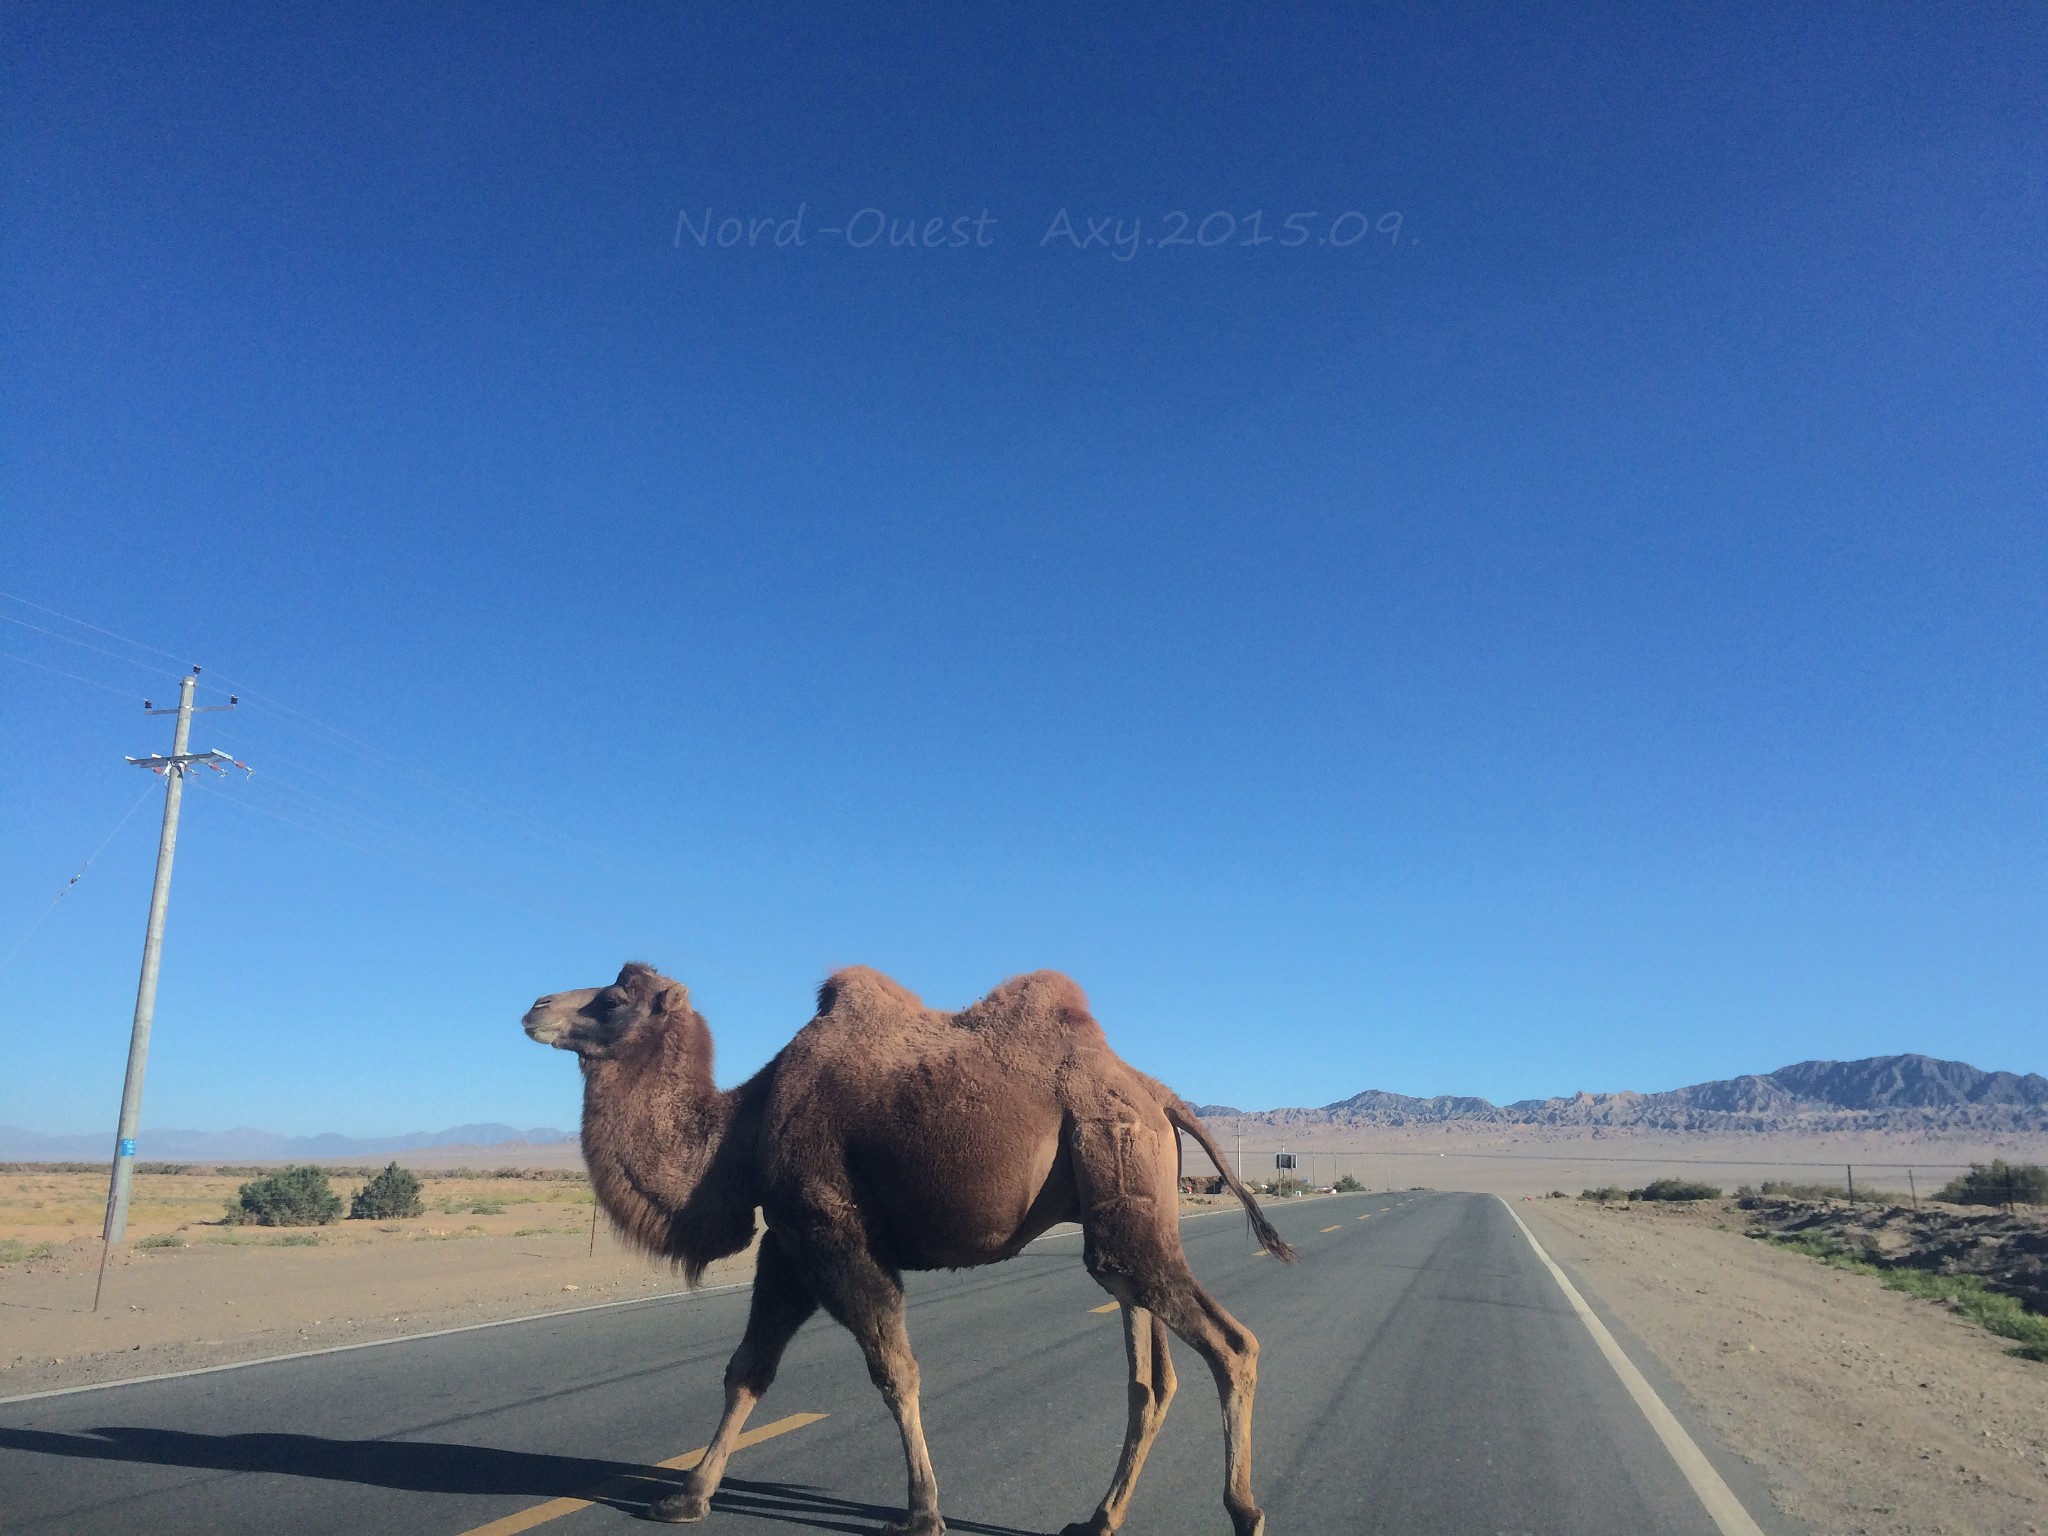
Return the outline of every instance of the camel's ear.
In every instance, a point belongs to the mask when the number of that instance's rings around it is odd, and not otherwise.
[[[678,982],[670,985],[653,1000],[653,1011],[662,1017],[690,1013],[689,995],[686,987]]]

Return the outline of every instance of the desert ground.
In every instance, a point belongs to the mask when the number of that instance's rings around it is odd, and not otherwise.
[[[623,1250],[600,1220],[592,1250],[592,1195],[579,1172],[560,1178],[430,1177],[424,1181],[425,1215],[411,1219],[293,1229],[221,1226],[221,1212],[245,1176],[142,1174],[136,1180],[127,1246],[109,1264],[100,1311],[92,1312],[106,1176],[96,1173],[0,1173],[0,1264],[0,1396],[400,1336],[558,1309],[682,1290],[682,1277]],[[744,1256],[716,1267],[706,1284],[743,1282],[752,1268]],[[336,1177],[333,1185],[344,1196],[361,1180]]]

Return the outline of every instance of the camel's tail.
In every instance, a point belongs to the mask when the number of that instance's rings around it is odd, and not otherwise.
[[[1255,1197],[1230,1168],[1208,1130],[1187,1104],[1175,1097],[1166,1104],[1167,1117],[1176,1127],[1194,1137],[1210,1158],[1228,1189],[1244,1204],[1251,1229],[1265,1252],[1284,1262],[1293,1263],[1297,1254],[1265,1217]]]

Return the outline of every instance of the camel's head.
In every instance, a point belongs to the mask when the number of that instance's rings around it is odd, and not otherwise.
[[[642,963],[628,963],[611,986],[553,994],[539,998],[522,1020],[525,1033],[536,1041],[574,1052],[587,1059],[611,1057],[629,1037],[679,1018],[703,1023],[691,1007],[687,988]]]

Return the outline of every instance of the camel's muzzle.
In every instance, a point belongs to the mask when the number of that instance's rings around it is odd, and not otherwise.
[[[544,999],[527,1012],[522,1021],[522,1029],[532,1039],[545,1045],[554,1045],[559,1042],[567,1027],[564,1019],[550,1005],[553,999]]]

